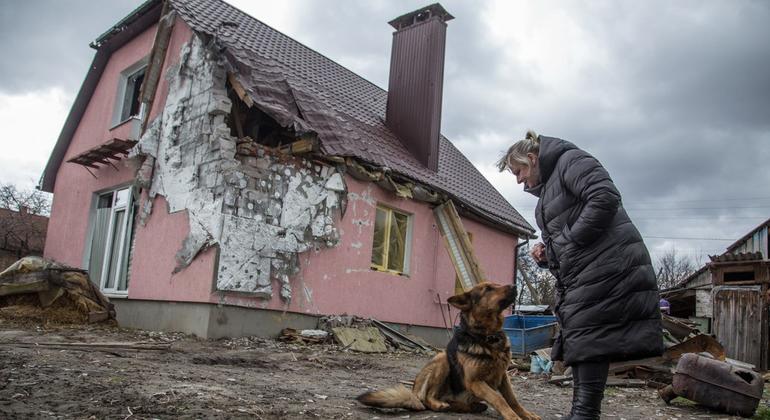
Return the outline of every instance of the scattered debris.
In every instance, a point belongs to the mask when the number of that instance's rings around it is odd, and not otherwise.
[[[109,301],[90,280],[85,270],[70,267],[39,257],[30,256],[17,261],[0,274],[0,316],[8,318],[21,319],[57,323],[91,323],[111,320],[115,318],[115,309]]]
[[[329,337],[329,332],[322,330],[303,330],[299,331],[292,328],[284,328],[281,332],[281,334],[278,339],[285,342],[292,342],[310,344],[321,343],[326,342]]]
[[[419,342],[417,338],[408,336],[399,332],[383,323],[375,319],[371,320],[388,339],[393,344],[399,349],[405,347],[412,349],[430,352],[434,350],[433,348],[425,343]]]
[[[658,391],[661,398],[668,403],[677,396],[683,397],[716,410],[745,417],[750,417],[754,415],[764,391],[764,378],[755,372],[734,367],[728,363],[689,353],[682,356],[677,365],[672,384]]]
[[[369,353],[383,353],[388,351],[384,337],[377,328],[371,327],[360,328],[340,327],[331,328],[335,338],[341,345],[354,351]]]

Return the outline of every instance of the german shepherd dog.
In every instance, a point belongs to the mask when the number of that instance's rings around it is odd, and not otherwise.
[[[502,330],[505,309],[515,302],[516,290],[512,285],[503,286],[485,282],[464,293],[450,297],[447,302],[461,311],[461,323],[444,352],[438,354],[417,374],[412,391],[401,385],[382,390],[368,392],[358,396],[357,400],[368,406],[383,408],[401,408],[417,411],[427,410],[478,413],[487,409],[485,402],[491,405],[507,420],[540,420],[538,416],[528,411],[518,403],[507,374],[511,356],[509,340]]]

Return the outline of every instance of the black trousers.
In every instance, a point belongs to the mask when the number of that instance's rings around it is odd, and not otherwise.
[[[600,419],[601,405],[607,380],[609,367],[609,361],[597,361],[577,363],[572,365],[573,387],[573,395],[572,408],[567,420],[589,420]]]

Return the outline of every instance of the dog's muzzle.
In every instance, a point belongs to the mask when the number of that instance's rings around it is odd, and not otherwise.
[[[515,303],[517,295],[517,290],[515,285],[507,285],[506,288],[507,289],[505,297],[501,302],[501,309],[505,309]]]

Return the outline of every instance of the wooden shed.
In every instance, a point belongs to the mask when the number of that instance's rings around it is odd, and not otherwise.
[[[670,301],[672,315],[679,318],[685,318],[697,324],[701,332],[713,334],[725,348],[728,357],[753,364],[759,369],[766,370],[770,367],[770,262],[768,251],[768,231],[770,223],[768,219],[729,246],[723,254],[711,257],[709,262],[671,289],[661,291],[661,296]]]
[[[713,315],[713,330],[718,340],[724,347],[729,357],[753,364],[762,370],[768,369],[768,312],[770,276],[770,260],[764,259],[761,252],[726,254],[713,257],[709,267],[714,285],[712,291]]]

